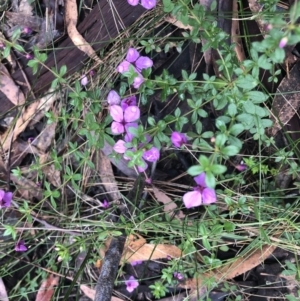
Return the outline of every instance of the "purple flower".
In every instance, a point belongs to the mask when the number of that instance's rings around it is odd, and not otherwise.
[[[109,206],[110,206],[108,201],[106,199],[102,202],[101,207],[105,209],[109,208]]]
[[[140,56],[138,51],[134,48],[129,48],[126,57],[126,59],[124,60],[118,65],[117,70],[118,72],[123,73],[129,71],[129,67],[132,63],[134,65],[136,73],[137,71],[139,72],[143,69],[145,69],[153,66],[153,62],[149,57],[145,56]]]
[[[29,60],[33,59],[33,55],[28,53],[25,55],[25,58]]]
[[[2,208],[6,208],[10,207],[12,198],[12,192],[5,192],[4,190],[0,190],[0,209]]]
[[[20,252],[28,251],[26,250],[29,249],[25,246],[25,242],[22,240],[20,240],[20,242],[19,240],[15,246],[15,251]]]
[[[283,37],[280,41],[279,44],[279,48],[283,48],[287,45],[288,39],[287,37]]]
[[[119,95],[115,90],[111,90],[108,94],[107,99],[108,104],[111,105],[119,105],[121,100],[121,99]]]
[[[144,82],[144,78],[140,72],[143,69],[145,69],[153,66],[153,61],[148,57],[144,56],[140,56],[139,52],[134,48],[129,48],[126,57],[126,59],[119,64],[117,68],[117,71],[122,74],[128,71],[129,71],[130,64],[134,66],[134,70],[137,74],[137,75],[134,79],[133,86],[134,88],[138,89],[143,82]]]
[[[159,151],[156,147],[151,147],[150,149],[144,152],[143,157],[146,161],[150,162],[154,162],[158,160],[160,156],[160,152]]]
[[[173,274],[174,278],[176,278],[178,280],[183,280],[184,278],[184,276],[179,272],[174,272]]]
[[[156,0],[141,0],[141,4],[144,8],[149,9],[151,9],[155,7],[156,5]]]
[[[116,105],[112,105],[110,108],[110,114],[114,120],[111,125],[111,129],[113,134],[120,134],[124,133],[125,129],[125,126],[129,127],[129,124],[139,119],[140,117],[140,109],[136,106],[131,106],[127,108],[123,111],[121,107],[121,106]]]
[[[139,285],[138,281],[132,276],[130,276],[129,280],[126,280],[125,282],[127,291],[131,293],[132,291],[133,293],[134,289],[136,289]]]
[[[86,86],[88,83],[88,79],[86,75],[83,75],[81,78],[80,82],[82,86]]]
[[[205,182],[205,178],[206,176],[204,172],[203,172],[198,176],[194,178],[194,179],[198,186],[194,187],[194,191],[188,192],[183,196],[183,201],[186,207],[186,208],[190,208],[202,205],[206,205],[217,202],[216,201],[216,194],[214,189],[208,188]]]
[[[238,171],[242,171],[241,172],[246,170],[248,167],[243,161],[241,163],[235,166],[235,167]]]
[[[121,106],[124,111],[127,107],[132,106],[136,106],[137,104],[136,96],[130,96],[126,98],[121,101]]]
[[[22,31],[22,33],[27,34],[31,34],[32,33],[32,29],[28,27],[24,27]]]
[[[185,134],[177,132],[173,132],[171,136],[171,140],[174,146],[177,147],[181,147],[183,145],[187,143],[187,138]]]
[[[132,266],[136,266],[142,264],[143,261],[141,260],[137,260],[132,262],[131,263]]]

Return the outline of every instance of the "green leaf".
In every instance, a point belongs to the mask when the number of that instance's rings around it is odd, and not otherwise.
[[[187,170],[187,173],[192,176],[197,176],[204,171],[203,167],[200,165],[196,165],[191,167]]]
[[[244,126],[242,124],[238,123],[239,124],[234,124],[229,130],[230,134],[234,136],[237,136],[244,131]]]
[[[215,164],[211,166],[210,169],[211,172],[216,175],[222,174],[226,172],[227,168],[227,167],[222,165],[216,164]]]
[[[237,109],[236,104],[230,103],[232,104],[229,104],[227,109],[228,115],[230,115],[232,117],[236,115],[237,113]]]
[[[219,247],[219,251],[220,250],[224,252],[227,252],[229,249],[230,248],[226,245]]]
[[[20,45],[19,44],[15,44],[14,47],[17,51],[21,52],[25,52],[24,48]]]
[[[163,0],[164,12],[169,13],[174,9],[174,4],[170,1],[172,0]]]
[[[251,90],[257,86],[258,82],[257,80],[253,78],[250,74],[245,75],[247,76],[240,76],[235,82],[237,86],[245,90]]]
[[[292,24],[295,23],[300,16],[300,4],[297,0],[294,5],[291,7],[290,12],[290,20]]]
[[[268,58],[267,58],[265,54],[264,54],[260,56],[257,63],[259,67],[266,70],[270,70],[272,68],[272,64],[270,63]]]
[[[265,93],[258,91],[250,91],[246,93],[246,95],[250,100],[251,98],[252,102],[257,104],[258,103],[262,103],[266,101],[268,97]]]
[[[212,172],[208,171],[207,173],[206,171],[205,182],[208,187],[213,189],[214,187],[215,189],[216,183],[215,177]]]
[[[216,136],[215,145],[218,146],[220,149],[225,144],[227,140],[227,136],[224,134],[219,134]]]
[[[250,114],[254,115],[256,114],[255,105],[250,101],[246,101],[243,106],[245,111]]]
[[[221,149],[220,151],[222,155],[229,156],[234,156],[238,154],[240,150],[238,147],[231,145],[232,146],[227,146]]]
[[[59,73],[62,78],[63,74],[64,76],[67,71],[67,69],[66,65],[63,65],[60,69]]]
[[[200,163],[203,168],[206,169],[209,165],[210,167],[210,162],[208,158],[206,156],[202,155],[200,155],[199,160]]]

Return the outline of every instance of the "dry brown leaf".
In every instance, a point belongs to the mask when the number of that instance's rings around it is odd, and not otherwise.
[[[173,216],[176,212],[178,209],[177,205],[163,192],[161,191],[153,185],[152,187],[155,197],[156,195],[157,201],[158,201],[164,204],[164,212],[168,213],[168,215]],[[175,217],[181,219],[185,218],[185,214],[180,210],[179,210]]]
[[[179,248],[174,245],[162,244],[147,244],[145,239],[139,235],[130,235],[127,239],[125,245],[123,254],[121,260],[120,264],[127,262],[132,263],[130,262],[138,261],[153,260],[167,258],[169,257],[174,258],[178,258],[182,256],[182,252]],[[105,249],[107,250],[110,244],[111,240],[110,238],[105,241]]]
[[[94,50],[90,45],[81,35],[77,30],[76,26],[78,17],[77,4],[76,0],[66,0],[65,3],[65,22],[67,27],[67,31],[69,36],[72,41],[78,48],[79,49],[88,55],[91,59],[95,60],[98,64],[102,63],[102,61],[97,55]]]
[[[233,263],[229,263],[225,264],[222,268],[217,268],[211,271],[203,274],[201,278],[193,279],[188,279],[183,283],[178,286],[188,289],[192,289],[194,290],[202,286],[203,280],[210,278],[214,278],[217,282],[232,279],[240,275],[245,273],[250,270],[262,263],[265,259],[271,255],[276,248],[276,246],[271,246],[267,245],[255,251],[251,255],[247,254],[236,259]]]
[[[141,261],[150,260],[154,260],[166,258],[179,258],[182,254],[181,250],[175,246],[174,245],[162,244],[144,244],[143,246],[137,249],[127,249],[125,254],[123,254],[122,259],[122,261],[127,262]]]
[[[38,301],[50,301],[53,295],[54,291],[54,287],[58,285],[58,283],[59,277],[55,275],[51,274],[50,274],[47,279],[43,281],[39,289],[35,300]]]
[[[6,151],[9,149],[11,141],[15,141],[18,136],[18,135],[24,131],[31,119],[34,115],[38,107],[38,102],[34,102],[27,107],[28,108],[23,108],[21,114],[21,115],[18,119],[14,128],[9,130],[8,133],[4,133],[1,137],[1,142],[3,150]]]
[[[25,199],[30,200],[34,197],[39,200],[41,200],[43,197],[43,193],[42,189],[37,186],[37,184],[30,180],[24,177],[18,177],[13,174],[10,174],[10,179],[16,184],[17,190],[21,197]]]
[[[43,117],[45,112],[49,110],[54,101],[56,100],[59,95],[58,93],[51,93],[51,89],[46,96],[32,103],[27,107],[22,109],[21,114],[16,123],[14,128],[5,133],[1,135],[1,139],[2,149],[5,151],[9,149],[11,141],[15,141],[19,134],[22,133],[29,124],[30,122],[30,126],[34,125],[37,122]]]
[[[123,255],[121,261],[125,262],[129,262],[151,260],[161,259],[170,257],[173,258],[179,258],[182,254],[181,250],[177,247],[173,245],[163,244],[147,244],[145,239],[141,236],[137,239],[134,238],[134,236],[130,236],[127,240],[125,246]]]
[[[1,63],[0,64],[0,75],[1,79],[0,84],[0,90],[10,101],[12,103],[16,106],[20,106],[24,104],[25,102],[25,98],[23,93],[22,92],[12,79],[8,71],[5,66]]]
[[[286,76],[281,82],[277,89],[276,95],[273,101],[272,110],[272,116],[269,116],[274,123],[273,127],[271,129],[271,134],[269,135],[275,136],[278,131],[292,119],[292,118],[297,112],[300,107],[300,100],[299,96],[300,86],[300,61],[293,66],[294,67],[290,70],[289,77]]]
[[[95,295],[96,291],[93,289],[92,289],[86,285],[80,285],[80,288],[83,293],[89,298],[93,300],[95,299]],[[111,299],[111,301],[123,301],[125,300],[112,296]]]
[[[9,299],[7,293],[6,288],[1,277],[0,278],[0,300],[3,301],[9,301]]]

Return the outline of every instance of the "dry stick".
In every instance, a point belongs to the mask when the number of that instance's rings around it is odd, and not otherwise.
[[[117,275],[119,265],[122,255],[126,239],[126,235],[124,234],[116,238],[112,238],[110,245],[105,255],[103,262],[101,271],[97,282],[96,289],[96,293],[94,301],[110,301],[114,285],[114,282]],[[140,175],[135,181],[133,188],[130,191],[126,198],[133,204],[136,204],[136,201],[139,200],[143,191],[145,183],[141,178]],[[130,218],[130,210],[127,209],[132,207],[128,204],[125,204],[123,211],[120,213],[126,218]]]
[[[97,283],[96,288],[95,301],[110,301],[113,290],[114,281],[117,275],[119,265],[122,255],[126,239],[123,235],[117,238],[112,238],[110,245],[105,255],[103,262],[102,267]]]

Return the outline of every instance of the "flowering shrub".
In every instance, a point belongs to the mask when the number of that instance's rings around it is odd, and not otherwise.
[[[126,59],[124,60],[118,65],[117,70],[119,73],[124,74],[127,72],[129,72],[131,68],[132,68],[136,75],[133,80],[133,86],[135,89],[139,89],[141,85],[144,81],[144,79],[141,73],[140,74],[141,70],[149,68],[153,66],[153,61],[148,57],[144,56],[140,56],[139,52],[134,48],[129,48],[128,53],[127,51]]]

